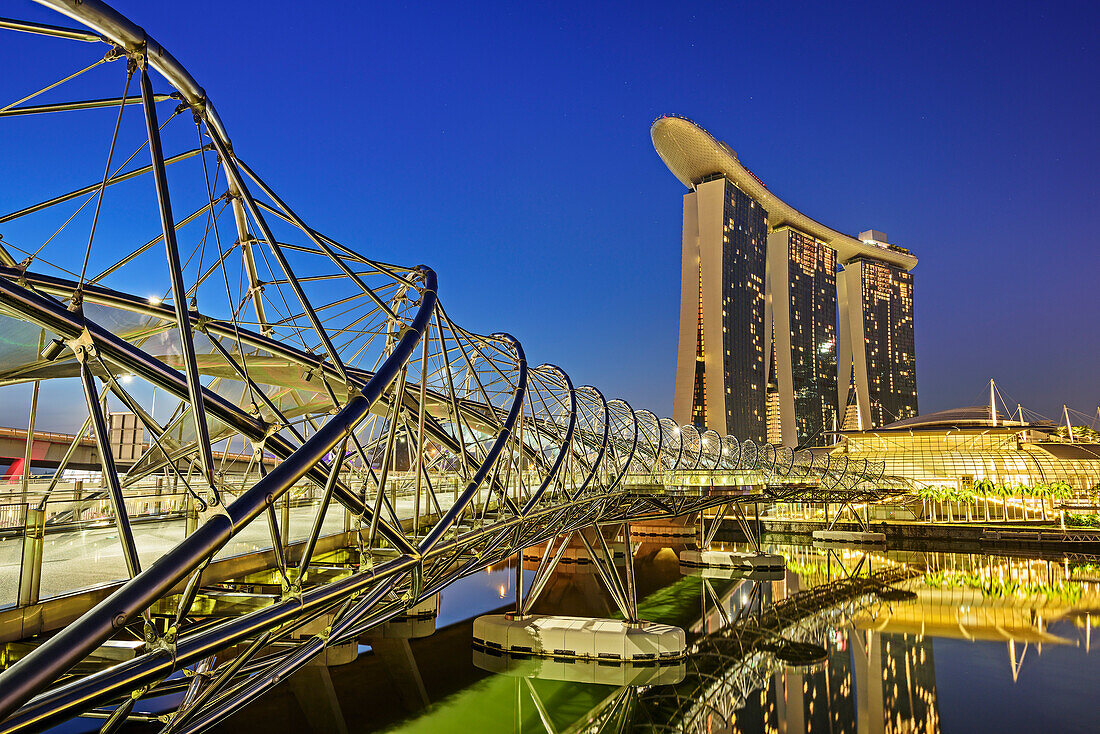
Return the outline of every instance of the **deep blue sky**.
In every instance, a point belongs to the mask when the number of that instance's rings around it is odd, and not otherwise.
[[[834,8],[829,4],[733,3],[634,4],[330,3],[116,0],[115,5],[173,52],[205,87],[230,131],[236,150],[317,228],[382,261],[429,264],[438,272],[441,294],[450,314],[473,331],[510,331],[522,340],[532,362],[557,361],[575,378],[664,414],[671,413],[678,306],[682,186],[662,164],[648,139],[651,120],[668,112],[690,117],[727,142],[772,190],[800,210],[844,232],[878,228],[922,259],[915,272],[919,396],[922,412],[977,402],[990,376],[1012,397],[1050,416],[1065,403],[1091,413],[1100,402],[1097,276],[1100,271],[1096,132],[1100,110],[1100,60],[1095,39],[1100,15],[1095,4],[978,3],[877,3]],[[51,13],[19,1],[3,14],[49,20]],[[10,69],[32,61],[0,45],[0,65]],[[4,169],[0,197],[8,199],[20,172]],[[15,99],[14,74],[0,88]]]

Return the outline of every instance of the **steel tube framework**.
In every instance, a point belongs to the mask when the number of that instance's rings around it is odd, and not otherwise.
[[[552,363],[529,368],[521,341],[507,334],[477,335],[457,326],[438,301],[436,274],[426,266],[400,266],[373,260],[311,228],[237,153],[205,92],[178,61],[142,29],[99,0],[38,0],[80,24],[79,29],[0,19],[0,28],[111,48],[98,62],[50,87],[70,97],[8,110],[20,122],[63,111],[80,135],[80,117],[112,108],[121,119],[140,98],[103,99],[101,92],[74,89],[86,75],[139,71],[144,135],[132,141],[137,152],[148,146],[150,165],[111,170],[94,186],[76,186],[0,218],[0,387],[33,382],[45,401],[55,387],[78,386],[97,441],[104,481],[128,571],[109,594],[0,673],[0,732],[37,731],[81,714],[107,719],[107,731],[125,723],[137,698],[180,689],[172,674],[195,673],[163,731],[196,732],[228,716],[322,653],[420,602],[460,578],[544,542],[548,547],[528,594],[517,593],[517,612],[529,609],[574,534],[606,562],[604,581],[629,618],[637,604],[631,565],[620,580],[599,526],[622,526],[629,553],[630,522],[695,512],[739,502],[807,496],[870,499],[900,491],[879,466],[844,466],[675,423],[573,381]],[[254,522],[268,522],[283,591],[249,611],[212,617],[207,611],[216,600],[205,578],[216,556]],[[142,540],[129,521],[126,502],[148,481],[175,486],[179,479],[202,512],[183,539],[143,569],[138,557]],[[66,492],[65,467],[79,442],[76,438],[44,492],[25,485],[30,558],[41,565],[41,529],[54,520],[47,507]],[[133,445],[139,454],[124,475],[112,458],[116,447],[106,419],[110,400],[137,415],[150,440]],[[343,575],[331,576],[319,561],[325,516],[339,509],[349,514]],[[86,262],[101,274],[89,280],[67,268],[66,236],[86,224],[82,210],[97,197]],[[89,658],[101,645],[122,637],[145,641],[132,661],[100,665]],[[315,497],[316,511],[300,545],[292,547],[288,507],[306,497]],[[247,468],[230,472],[223,460],[233,446],[244,446]],[[110,241],[106,233],[133,232],[137,246]],[[306,623],[330,620],[322,634],[299,634]],[[158,103],[179,103],[172,115],[159,115]],[[134,212],[137,201],[156,203],[149,211]],[[752,486],[723,488],[729,478]]]

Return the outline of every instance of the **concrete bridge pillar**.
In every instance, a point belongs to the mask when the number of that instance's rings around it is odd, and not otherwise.
[[[408,608],[406,612],[369,631],[360,637],[358,641],[370,645],[374,654],[382,663],[388,674],[402,707],[409,712],[418,711],[429,705],[430,701],[409,641],[413,639],[431,636],[435,631],[439,608],[439,595],[436,594]]]
[[[317,734],[348,734],[347,725],[327,666],[310,664],[293,674],[289,681],[289,687],[310,725],[311,730]]]
[[[412,712],[423,709],[431,703],[408,639],[392,637],[371,637],[370,642],[371,648],[385,668],[402,707],[407,711]]]

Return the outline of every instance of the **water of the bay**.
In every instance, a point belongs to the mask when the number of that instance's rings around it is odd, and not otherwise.
[[[504,608],[514,599],[514,566],[493,567],[444,590],[433,635],[363,639],[363,653],[353,663],[329,669],[331,685],[315,672],[295,685],[285,685],[223,724],[223,732],[307,731],[328,726],[333,695],[349,732],[441,733],[448,732],[686,731],[697,732],[1100,732],[1100,653],[1092,651],[1094,626],[1100,621],[1100,563],[1084,558],[1010,556],[960,552],[835,549],[768,543],[765,550],[785,556],[787,569],[776,578],[755,580],[720,571],[702,571],[680,567],[678,549],[644,544],[635,553],[640,616],[686,629],[690,654],[683,666],[625,671],[615,666],[511,659],[475,653],[470,645],[473,617]],[[591,565],[561,567],[536,603],[537,613],[591,616],[618,616]],[[817,645],[824,660],[806,661],[791,653],[791,640]],[[523,572],[529,586],[534,565]]]

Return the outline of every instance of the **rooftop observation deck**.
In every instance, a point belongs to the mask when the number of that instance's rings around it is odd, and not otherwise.
[[[768,225],[772,228],[789,226],[816,238],[834,249],[842,263],[862,256],[910,270],[917,264],[917,258],[904,249],[881,243],[863,241],[835,230],[802,213],[779,198],[758,178],[740,162],[732,149],[695,123],[682,117],[665,116],[657,119],[651,126],[651,137],[657,153],[676,177],[688,187],[693,187],[714,174],[722,174],[761,205],[768,213]]]

